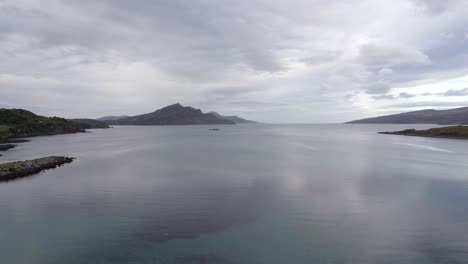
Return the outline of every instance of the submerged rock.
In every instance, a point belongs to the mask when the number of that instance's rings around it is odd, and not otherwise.
[[[5,151],[11,149],[15,147],[15,145],[11,144],[0,144],[0,151]]]
[[[38,159],[22,161],[13,162],[2,164],[0,164],[0,181],[8,181],[14,179],[23,177],[38,173],[44,170],[49,169],[55,168],[62,165],[67,163],[71,163],[75,158],[58,156],[49,156],[51,157],[38,158]]]

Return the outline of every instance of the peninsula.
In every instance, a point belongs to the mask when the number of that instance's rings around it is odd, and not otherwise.
[[[5,151],[15,147],[14,143],[22,143],[28,141],[20,138],[48,135],[79,133],[85,132],[86,129],[99,128],[110,128],[107,124],[103,122],[91,119],[66,119],[58,117],[46,117],[38,115],[26,110],[20,109],[6,109],[2,108],[0,111],[0,151]]]
[[[40,158],[32,160],[20,161],[0,164],[0,182],[7,181],[35,174],[47,169],[57,168],[55,167],[61,166],[67,163],[70,163],[75,159],[70,157],[54,156]]]
[[[408,129],[400,131],[388,132],[378,132],[381,134],[389,134],[396,135],[413,136],[428,137],[443,138],[464,139],[468,139],[468,126],[451,126],[447,127],[433,128],[425,130]]]

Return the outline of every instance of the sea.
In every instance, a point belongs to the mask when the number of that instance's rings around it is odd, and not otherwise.
[[[77,157],[73,163],[28,177],[0,183],[0,263],[11,264],[118,264],[123,263],[212,264],[427,264],[468,263],[468,140],[382,135],[378,131],[392,131],[410,128],[425,129],[436,125],[296,124],[292,125],[247,124],[212,126],[117,126],[113,128],[92,130],[88,133],[36,137],[2,154],[0,163],[56,155]]]

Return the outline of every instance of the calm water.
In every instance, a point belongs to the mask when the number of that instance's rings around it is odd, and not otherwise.
[[[360,125],[238,125],[219,127],[221,131],[208,131],[208,126],[164,127],[120,127],[91,133],[37,138],[5,153],[0,162],[52,155],[70,155],[78,158],[72,164],[31,177],[0,184],[0,263],[26,264],[85,263],[186,263],[291,264],[328,263],[336,264],[453,263],[468,263],[468,141],[380,135],[376,131],[395,130],[412,127],[424,128],[429,126]]]

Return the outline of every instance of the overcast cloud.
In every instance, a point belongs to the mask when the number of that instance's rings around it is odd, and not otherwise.
[[[468,105],[467,81],[468,73],[468,1],[408,0],[359,0],[355,1],[301,0],[282,1],[278,0],[176,0],[166,1],[120,0],[82,1],[62,0],[0,0],[0,107],[26,108],[41,114],[71,117],[92,117],[145,113],[175,102],[225,114],[234,114],[266,122],[340,122],[363,117],[428,107],[443,108]]]

